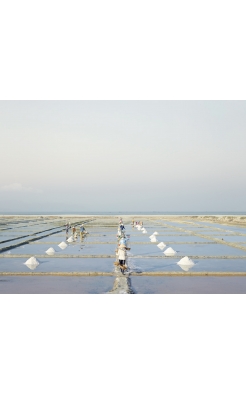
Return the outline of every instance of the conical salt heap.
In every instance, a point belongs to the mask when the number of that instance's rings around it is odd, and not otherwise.
[[[55,250],[52,248],[50,248],[45,252],[49,255],[54,255],[55,254]]]
[[[184,271],[188,271],[189,269],[195,265],[195,264],[191,259],[186,256],[183,258],[178,262],[177,263]]]
[[[158,232],[154,232],[153,235],[159,235],[159,233]]]
[[[167,246],[162,242],[158,244],[157,247],[161,249],[162,250]]]
[[[62,242],[58,245],[63,251],[66,247],[67,248],[68,245],[63,241],[64,242]]]
[[[68,242],[73,242],[74,240],[73,236],[72,236],[68,238],[67,241]]]
[[[147,233],[146,229],[144,229],[142,233],[145,234]]]
[[[152,237],[150,241],[153,242],[157,242],[158,241],[155,236],[153,237]]]
[[[26,262],[22,263],[28,267],[28,268],[32,270],[36,269],[36,268],[39,264],[38,260],[34,257],[29,258]]]
[[[168,249],[167,247],[167,251],[166,249],[163,253],[168,256],[176,255],[178,253],[170,247]]]
[[[150,236],[149,237],[150,239],[156,236],[153,234]]]

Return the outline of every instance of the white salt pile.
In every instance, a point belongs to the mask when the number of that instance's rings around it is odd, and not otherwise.
[[[159,235],[159,233],[158,232],[154,232],[153,235]]]
[[[153,234],[150,236],[149,237],[150,239],[156,236]]]
[[[162,250],[167,246],[162,242],[158,244],[157,247],[161,249]]]
[[[45,252],[49,255],[54,255],[55,254],[55,250],[52,248],[50,248]]]
[[[26,262],[22,263],[25,264],[29,269],[34,270],[39,264],[38,260],[34,257],[29,258]]]
[[[66,240],[68,241],[66,242],[73,242],[74,240],[73,236],[72,236]]]
[[[183,258],[178,262],[177,263],[184,271],[188,271],[189,269],[195,265],[195,264],[191,259],[186,256]]]
[[[163,252],[166,256],[170,256],[175,255],[178,253],[170,247],[168,249]]]
[[[151,242],[157,242],[158,241],[155,236],[151,238]]]
[[[148,232],[145,230],[141,233],[146,234]]]
[[[62,242],[58,245],[63,251],[66,247],[67,248],[68,245],[64,242]]]

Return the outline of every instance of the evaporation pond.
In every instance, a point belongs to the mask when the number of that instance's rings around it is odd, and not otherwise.
[[[195,265],[187,270],[190,272],[246,272],[246,259],[199,259],[201,260],[194,259],[193,261]],[[132,258],[130,261],[129,266],[137,267],[139,269],[143,272],[181,272],[186,271],[176,263],[181,259],[179,258],[157,259]]]
[[[4,276],[0,278],[0,294],[100,294],[109,292],[113,287],[114,281],[114,277],[100,276],[73,277],[61,276]]]
[[[46,251],[50,248],[54,249],[56,255],[114,255],[115,253],[116,245],[112,244],[81,244],[68,243],[68,247],[63,250],[55,244],[37,244],[33,243],[31,244],[27,244],[10,250],[12,254],[18,255],[19,254],[23,255],[24,254],[33,255],[37,254],[39,255],[46,254]]]
[[[66,272],[113,272],[115,267],[113,263],[115,259],[111,258],[52,258],[48,257],[46,258],[37,258],[40,264],[33,270],[29,269],[24,263],[29,259],[27,258],[0,258],[0,272]]]
[[[137,277],[131,277],[131,285],[134,293],[145,294],[246,294],[246,277],[221,277],[205,276],[197,277],[189,276],[171,277],[166,276],[160,277],[150,276],[152,277],[144,276]],[[185,304],[190,302],[183,301],[182,305],[185,309]]]
[[[178,255],[199,256],[246,256],[246,250],[244,251],[236,248],[221,244],[198,244],[190,245],[192,244],[187,245],[183,244],[177,244],[173,246],[173,250],[177,251]]]

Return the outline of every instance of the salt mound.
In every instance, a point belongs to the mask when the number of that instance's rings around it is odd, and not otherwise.
[[[173,256],[171,255],[175,255],[178,253],[170,247],[162,253],[164,253],[164,254],[168,256],[168,255]]]
[[[151,242],[157,242],[158,241],[155,236],[151,238]]]
[[[29,269],[34,270],[39,264],[38,260],[34,257],[29,258],[26,262],[22,263],[25,264]]]
[[[154,232],[153,235],[159,235],[159,233],[158,232]]]
[[[182,258],[179,262],[176,263],[185,271],[188,271],[189,269],[195,265],[195,264],[191,259],[186,256],[187,257]]]
[[[156,236],[153,234],[150,236],[149,237],[150,239]]]
[[[162,242],[158,244],[157,247],[161,249],[162,250],[167,246]]]
[[[62,249],[65,250],[63,249],[67,248],[68,245],[64,242],[61,242],[58,246]]]
[[[73,236],[72,236],[66,240],[68,241],[66,242],[73,242],[74,240]]]
[[[46,252],[48,255],[52,255],[55,254],[55,250],[53,248],[49,248]]]
[[[145,230],[141,233],[146,234],[148,232]]]

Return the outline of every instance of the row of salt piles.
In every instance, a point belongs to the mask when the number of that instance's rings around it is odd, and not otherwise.
[[[32,270],[36,269],[36,267],[41,263],[35,258],[37,257],[30,257],[25,263],[24,261],[24,265],[25,265]],[[56,251],[54,251],[56,250],[52,247],[45,251],[47,255],[54,255]],[[67,248],[68,244],[67,243],[63,241],[57,246],[63,250],[66,248]],[[75,241],[73,237],[74,236],[72,236],[67,239],[67,242],[70,242],[68,243]]]
[[[187,271],[195,265],[195,263],[188,257],[186,256],[183,258],[178,262],[176,263],[185,271]],[[171,247],[168,247],[163,253],[167,256],[174,256],[178,253]],[[157,238],[156,237],[159,233],[155,231],[149,238],[150,238],[151,242],[158,242]],[[162,242],[161,242],[156,246],[162,250],[165,250],[163,249],[167,246]]]
[[[170,247],[166,249],[163,253],[167,256],[173,256],[177,254],[177,252],[173,249]],[[160,234],[159,233],[155,231],[150,237],[150,241],[153,242],[158,242],[157,238],[155,237]],[[165,243],[161,242],[156,246],[163,251],[166,246]]]
[[[66,247],[67,249],[68,244],[67,243],[63,241],[64,242],[62,242],[57,246],[60,247],[63,251]],[[55,252],[54,248],[50,248],[45,252],[49,255],[54,255],[56,251]],[[73,236],[73,235],[69,237],[66,241],[69,243],[74,242],[75,240]]]

